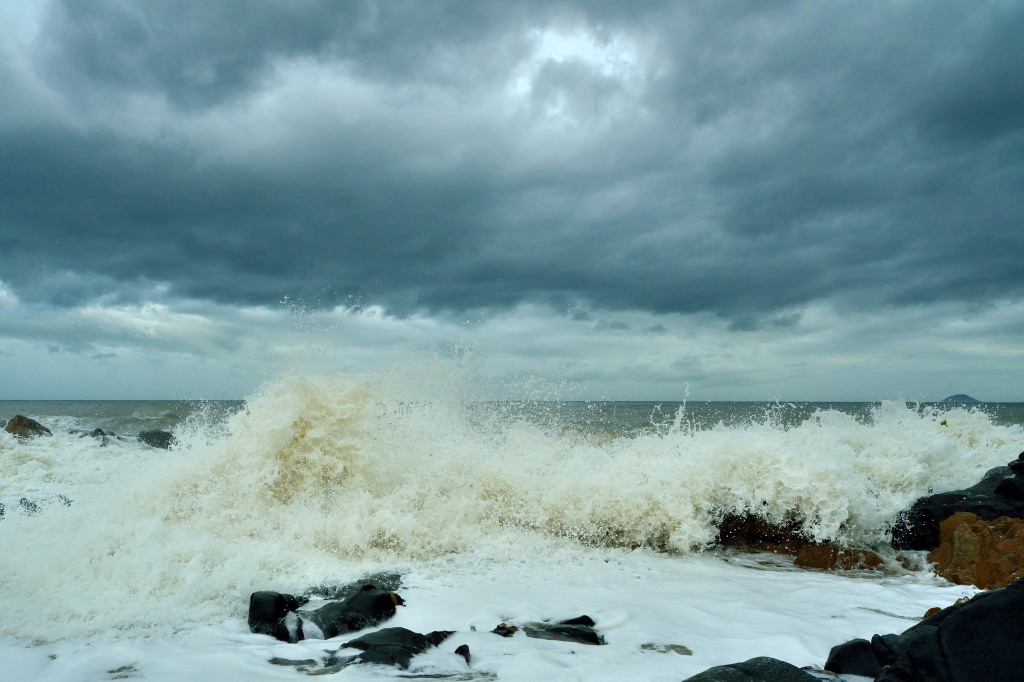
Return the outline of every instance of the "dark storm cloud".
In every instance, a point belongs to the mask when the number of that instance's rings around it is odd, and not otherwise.
[[[234,303],[273,303],[286,296],[321,305],[354,300],[387,304],[392,311],[492,308],[539,300],[566,309],[637,308],[660,312],[712,311],[730,318],[734,330],[796,323],[788,309],[820,298],[855,307],[1019,296],[1024,288],[1024,188],[1024,7],[1018,3],[670,3],[633,9],[618,3],[187,3],[68,2],[51,5],[21,60],[0,70],[7,92],[26,93],[0,109],[0,276],[21,298],[69,306],[103,296],[135,300],[166,287],[169,294]],[[607,69],[585,53],[538,55],[542,31],[590,36],[595,49],[630,53]],[[336,97],[281,85],[302,69],[343,76],[356,90]],[[55,92],[66,113],[56,116],[31,82]],[[280,108],[250,123],[262,97]],[[233,152],[266,136],[268,152]]]

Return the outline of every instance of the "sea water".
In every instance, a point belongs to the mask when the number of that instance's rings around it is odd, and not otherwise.
[[[905,630],[931,606],[944,606],[975,591],[902,566],[889,552],[881,570],[831,573],[797,569],[789,557],[723,551],[712,545],[723,514],[751,513],[777,523],[796,520],[813,539],[883,548],[897,513],[925,493],[967,486],[1024,449],[1022,405],[943,406],[887,402],[875,404],[522,402],[473,400],[439,391],[425,395],[397,389],[393,380],[324,373],[283,375],[240,402],[0,402],[0,419],[24,413],[46,424],[55,435],[23,441],[0,432],[0,679],[303,679],[302,672],[268,663],[272,657],[321,660],[351,637],[287,644],[247,632],[248,594],[263,589],[297,593],[312,585],[344,583],[381,570],[402,573],[405,605],[388,625],[457,633],[439,647],[414,659],[410,671],[355,665],[336,674],[338,679],[392,679],[410,675],[503,680],[678,680],[715,665],[767,654],[800,665],[822,665],[830,647],[852,638]],[[603,647],[493,635],[496,624],[565,619],[586,613],[608,641]],[[139,430],[172,429],[177,440],[171,451],[152,448],[137,440]],[[473,654],[469,665],[452,651],[465,642]]]

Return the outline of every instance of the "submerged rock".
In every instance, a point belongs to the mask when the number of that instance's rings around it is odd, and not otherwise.
[[[41,436],[52,436],[52,432],[37,421],[22,415],[16,415],[5,424],[4,430],[20,439],[26,439]]]
[[[935,563],[935,572],[953,583],[974,585],[983,589],[993,589],[1003,587],[1024,575],[1024,521],[1018,518],[1002,517],[988,522],[969,512],[958,512],[940,524],[941,545],[928,554],[928,560]]]
[[[555,623],[531,623],[523,625],[523,632],[527,637],[594,645],[602,645],[606,643],[603,637],[594,628],[595,622],[588,616],[584,615],[579,617]]]
[[[791,664],[769,657],[756,657],[743,662],[714,667],[687,679],[683,682],[809,682],[817,678]]]
[[[804,534],[802,528],[795,520],[782,525],[776,525],[752,514],[740,515],[731,514],[724,517],[720,525],[716,543],[722,546],[785,554],[795,554],[812,543]]]
[[[351,658],[347,662],[373,663],[384,665],[396,665],[404,669],[408,668],[413,656],[439,644],[453,633],[445,631],[436,631],[425,635],[400,627],[392,627],[373,632],[345,643],[342,648],[355,648],[364,652]]]
[[[831,543],[827,542],[807,546],[796,555],[795,565],[806,568],[813,568],[827,570],[839,570],[872,569],[880,566],[884,563],[879,555],[867,549],[842,549]]]

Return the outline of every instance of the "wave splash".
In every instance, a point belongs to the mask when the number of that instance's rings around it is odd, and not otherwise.
[[[830,409],[817,412],[797,426],[783,427],[769,418],[745,424],[693,428],[682,413],[665,427],[621,437],[599,437],[528,416],[508,405],[444,400],[409,401],[392,399],[384,383],[331,374],[284,376],[263,386],[224,424],[208,428],[197,418],[180,429],[181,449],[145,459],[135,451],[94,463],[103,470],[69,507],[31,518],[6,518],[0,528],[12,550],[0,558],[0,586],[12,599],[0,631],[19,637],[89,636],[123,627],[161,630],[238,615],[243,606],[236,596],[257,589],[293,590],[334,577],[341,580],[380,566],[398,567],[457,553],[499,559],[530,555],[645,548],[680,553],[698,551],[713,541],[723,514],[752,513],[776,524],[796,519],[813,539],[873,544],[885,540],[889,522],[922,493],[972,484],[983,470],[1014,458],[1021,442],[1021,428],[994,425],[984,413],[960,408],[922,414],[901,403],[882,403],[866,421]]]

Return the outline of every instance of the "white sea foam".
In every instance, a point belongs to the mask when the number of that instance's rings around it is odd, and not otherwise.
[[[568,565],[599,567],[609,560],[628,572],[638,556],[660,556],[653,561],[713,562],[721,559],[681,557],[707,546],[723,513],[752,512],[774,522],[797,518],[814,538],[863,543],[881,542],[895,514],[930,489],[948,489],[973,483],[985,469],[1014,458],[1023,439],[1020,427],[995,426],[983,413],[956,409],[937,415],[886,402],[866,422],[837,411],[821,411],[800,425],[784,428],[773,422],[691,429],[684,419],[658,432],[628,437],[597,438],[512,417],[500,406],[444,399],[399,401],[389,383],[330,374],[285,376],[264,386],[224,426],[206,430],[198,417],[178,430],[179,446],[169,453],[115,440],[103,448],[97,440],[62,434],[23,443],[0,433],[0,496],[9,500],[21,495],[68,496],[71,506],[51,505],[33,516],[9,510],[0,526],[4,550],[0,555],[0,633],[11,642],[107,641],[186,632],[213,625],[242,623],[249,592],[260,588],[293,591],[326,581],[345,581],[381,567],[409,571],[437,594],[453,594],[455,585],[507,564],[547,581]],[[544,612],[554,597],[540,588],[535,604],[501,607],[533,617],[578,615]],[[593,603],[601,606],[605,590],[597,579]],[[923,580],[934,589],[935,580],[910,577],[899,590]],[[743,599],[762,599],[740,594],[741,609],[762,608]],[[806,583],[780,573],[782,584]],[[635,554],[636,547],[663,554]]]

